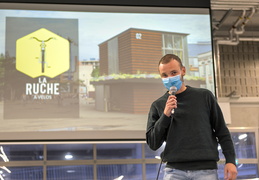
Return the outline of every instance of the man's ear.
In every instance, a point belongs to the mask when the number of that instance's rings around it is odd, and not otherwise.
[[[183,77],[186,73],[186,69],[184,65],[181,70],[182,72],[181,73]]]

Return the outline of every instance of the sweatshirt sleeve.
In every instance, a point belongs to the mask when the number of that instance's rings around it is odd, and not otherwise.
[[[222,151],[226,160],[226,163],[233,163],[235,166],[236,164],[236,157],[233,143],[230,132],[229,131],[225,122],[223,114],[221,110],[215,97],[213,95],[211,106],[211,118],[215,134],[218,139],[219,144],[221,145]]]
[[[171,119],[172,118],[168,117],[162,113],[162,115],[160,116],[157,109],[153,103],[151,106],[150,111],[148,115],[147,129],[146,132],[146,139],[147,143],[152,150],[156,150],[161,147],[161,146],[166,139],[167,132],[170,125]]]

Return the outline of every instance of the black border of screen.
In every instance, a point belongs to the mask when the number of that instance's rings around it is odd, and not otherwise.
[[[44,142],[48,143],[55,142],[90,142],[88,143],[97,142],[102,142],[135,141],[140,142],[145,141],[145,131],[131,131],[127,131],[126,135],[124,131],[111,131],[107,134],[107,131],[98,131],[88,132],[84,131],[78,132],[67,131],[49,132],[6,132],[0,133],[1,137],[0,138],[0,143],[10,143],[29,142],[34,143],[39,142],[43,143]],[[208,9],[211,15],[210,0],[201,0],[197,1],[189,0],[169,0],[133,0],[129,1],[121,0],[65,0],[0,0],[0,9],[6,9],[1,7],[1,4],[8,4],[12,7],[12,4],[19,4],[24,6],[31,5],[37,5],[41,4],[50,5],[81,5],[108,6],[121,6],[154,7],[182,8],[187,8]],[[106,133],[105,137],[99,135],[104,133]],[[213,65],[213,69],[215,68]]]

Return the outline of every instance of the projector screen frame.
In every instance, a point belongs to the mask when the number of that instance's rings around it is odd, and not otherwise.
[[[51,1],[32,1],[14,0],[16,1],[8,0],[4,1],[0,0],[1,9],[35,10],[64,11],[75,11],[82,12],[86,11],[91,12],[99,12],[100,10],[104,12],[127,12],[129,8],[132,13],[145,13],[150,12],[157,13],[161,13],[161,7],[164,13],[172,12],[172,10],[176,13],[183,14],[210,14],[210,5],[209,1],[205,0],[193,3],[193,1],[189,0],[169,2],[165,0],[161,1],[148,1],[144,0],[131,2],[122,2],[117,0],[109,1],[85,1],[81,0],[73,1],[61,1],[57,0]],[[50,132],[52,131],[44,132],[33,131],[31,132],[0,132],[0,142],[16,142],[53,141],[145,141],[145,130],[131,130],[127,131],[123,130],[113,131],[97,130],[99,131],[60,131]],[[133,10],[130,8],[134,7],[136,8]]]

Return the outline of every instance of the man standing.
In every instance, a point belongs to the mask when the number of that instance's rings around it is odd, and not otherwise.
[[[171,87],[176,88],[176,92],[172,94],[168,91],[161,97],[152,103],[148,118],[146,136],[147,143],[152,150],[157,150],[166,141],[166,145],[164,151],[161,155],[162,161],[166,163],[164,180],[218,180],[217,167],[217,161],[219,160],[218,149],[218,142],[221,146],[226,160],[224,171],[224,178],[227,180],[232,180],[236,179],[237,173],[235,162],[235,153],[232,140],[228,128],[227,128],[220,108],[214,96],[209,90],[200,88],[193,88],[184,84],[183,79],[185,72],[185,68],[182,64],[181,59],[177,56],[173,54],[168,54],[160,59],[158,69],[164,85],[169,91]]]

